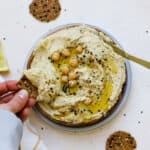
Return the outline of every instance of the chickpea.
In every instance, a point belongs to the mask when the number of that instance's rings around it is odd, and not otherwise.
[[[60,59],[60,55],[59,52],[54,52],[52,55],[52,60],[54,61],[58,61]]]
[[[78,66],[78,60],[76,58],[72,58],[70,61],[70,65],[75,68],[76,67]]]
[[[64,75],[68,75],[69,71],[69,68],[67,66],[63,66],[61,67],[61,71]]]
[[[76,50],[78,53],[82,53],[83,51],[83,50],[82,46],[79,45],[76,49]]]
[[[62,75],[61,81],[65,83],[68,82],[68,76],[64,75],[63,77]]]
[[[69,57],[70,56],[70,52],[69,49],[65,49],[62,51],[62,55],[66,57]]]
[[[70,72],[69,75],[69,80],[73,80],[77,78],[77,74],[74,72]]]
[[[83,102],[87,105],[91,104],[92,100],[89,98],[85,98],[87,99]]]
[[[77,81],[76,80],[73,80],[69,81],[69,86],[72,88],[76,86],[77,85]]]

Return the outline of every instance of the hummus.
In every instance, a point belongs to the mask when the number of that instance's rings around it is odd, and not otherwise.
[[[37,98],[38,106],[47,117],[68,124],[74,125],[79,124],[85,124],[100,119],[106,115],[115,105],[118,101],[124,85],[126,77],[125,63],[124,59],[113,51],[113,48],[106,43],[105,40],[111,40],[103,32],[99,32],[92,28],[87,26],[81,25],[60,30],[50,35],[41,41],[33,53],[34,56],[29,69],[25,70],[24,74],[29,81],[37,88],[38,92]]]

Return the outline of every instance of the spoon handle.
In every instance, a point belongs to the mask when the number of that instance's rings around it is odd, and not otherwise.
[[[129,54],[122,50],[113,43],[109,41],[106,41],[113,49],[116,53],[127,59],[132,61],[145,67],[149,69],[150,69],[150,62],[139,58]]]

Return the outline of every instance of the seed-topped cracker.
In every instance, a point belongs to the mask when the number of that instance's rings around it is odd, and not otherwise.
[[[35,98],[37,97],[37,92],[38,94],[37,88],[33,86],[31,82],[24,76],[19,80],[19,81],[17,85],[19,88],[27,90],[30,96],[30,97]]]
[[[137,146],[134,137],[130,136],[132,135],[128,133],[123,131],[118,131],[116,132],[111,135],[110,136],[107,140],[106,145],[106,150],[135,150]]]
[[[30,11],[31,14],[38,20],[44,22],[48,22],[56,19],[59,15],[61,10],[61,6],[60,5],[59,0],[33,0],[29,7]]]

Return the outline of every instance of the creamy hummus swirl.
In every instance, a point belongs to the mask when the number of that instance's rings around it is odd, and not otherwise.
[[[99,32],[92,28],[82,25],[80,26],[72,27],[58,31],[50,35],[41,41],[37,47],[34,51],[34,57],[31,63],[30,68],[24,71],[24,74],[38,90],[37,100],[40,107],[43,111],[53,119],[74,124],[89,122],[102,117],[116,104],[120,95],[125,81],[126,75],[125,63],[123,58],[114,52],[111,46],[104,42],[106,40],[111,40],[103,32]],[[72,88],[68,85],[73,81],[69,81],[68,75],[64,76],[61,70],[62,66],[67,66],[69,68],[69,72],[73,72],[78,76],[75,80],[75,84]],[[72,67],[69,63],[72,58],[75,58],[77,62],[77,67]],[[67,49],[69,52],[69,56],[63,56],[62,52]],[[59,54],[59,57],[57,61],[53,60],[53,54]],[[82,49],[81,53],[76,52],[79,45]],[[61,81],[63,75],[64,82]]]

